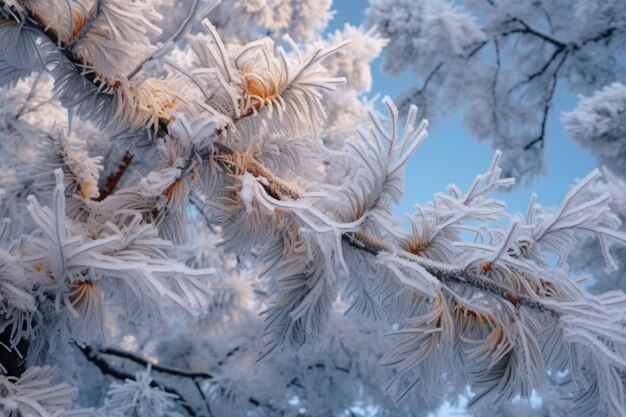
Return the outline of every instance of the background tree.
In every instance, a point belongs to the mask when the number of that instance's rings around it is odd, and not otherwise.
[[[423,415],[471,388],[471,410],[478,413],[488,403],[491,411],[540,389],[553,408],[578,416],[623,416],[626,405],[626,296],[619,290],[592,295],[567,274],[566,256],[580,233],[595,237],[608,268],[616,267],[609,245],[626,240],[608,206],[609,194],[592,195],[599,172],[593,172],[570,190],[558,211],[544,210],[533,199],[525,216],[509,214],[492,192],[514,184],[502,175],[499,151],[490,167],[464,191],[454,185],[411,214],[407,231],[391,209],[401,200],[404,167],[427,134],[427,122],[417,120],[418,108],[409,106],[401,124],[399,111],[388,96],[382,100],[383,116],[361,97],[371,82],[368,64],[387,42],[372,31],[348,26],[324,39],[320,32],[328,18],[328,2],[228,2],[216,9],[216,2],[191,1],[181,16],[178,4],[119,0],[1,0],[0,5],[0,114],[3,214],[0,278],[1,347],[0,414],[11,416],[152,416]],[[270,39],[289,31],[300,38]]]
[[[406,90],[400,99],[400,109],[405,108],[411,103],[419,103],[427,116],[439,118],[461,110],[466,130],[477,139],[490,141],[493,148],[503,150],[503,166],[506,174],[527,180],[543,170],[544,143],[548,140],[546,126],[554,106],[555,94],[560,86],[574,93],[588,95],[616,81],[625,82],[626,22],[626,8],[623,0],[592,1],[588,0],[539,1],[471,0],[452,2],[445,0],[431,0],[416,2],[408,0],[371,0],[367,13],[367,24],[376,26],[383,37],[390,40],[384,54],[384,69],[393,75],[411,70],[418,78],[417,85]],[[585,123],[586,129],[596,129],[592,123]]]
[[[562,118],[569,135],[589,151],[606,171],[605,180],[593,188],[592,194],[609,193],[612,197],[611,207],[622,221],[626,218],[626,202],[625,198],[626,176],[625,166],[626,156],[626,86],[620,83],[612,83],[587,98],[582,98],[576,108],[564,114]],[[626,264],[626,252],[621,248],[616,251],[616,259],[620,271],[607,271],[598,264],[590,252],[597,249],[597,245],[585,238],[581,238],[572,254],[572,265],[577,269],[586,271],[594,276],[593,288],[597,291],[602,291],[608,289],[626,289],[626,277],[623,272],[622,265]]]

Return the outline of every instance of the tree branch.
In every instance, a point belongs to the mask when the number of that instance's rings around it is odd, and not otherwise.
[[[206,400],[204,393],[197,383],[199,379],[210,380],[215,378],[214,375],[206,372],[195,372],[156,364],[130,352],[112,348],[102,348],[95,350],[88,346],[82,350],[83,354],[92,362],[98,366],[103,372],[121,380],[128,379],[135,379],[132,375],[119,371],[111,366],[106,360],[102,359],[99,355],[109,355],[114,356],[131,361],[143,367],[151,366],[152,370],[178,377],[191,379],[201,393],[202,397]],[[257,398],[251,397],[247,399],[251,405],[272,409],[276,409],[270,404],[262,404]],[[233,356],[240,348],[235,348],[228,352],[226,357]],[[184,398],[174,390],[171,391],[163,390],[177,395],[181,398]],[[223,360],[217,363],[221,366],[224,362]]]
[[[135,376],[119,370],[114,367],[105,360],[98,356],[98,355],[91,347],[87,346],[79,349],[86,359],[93,364],[100,370],[102,374],[108,375],[122,381],[129,380],[135,380]],[[193,417],[197,415],[195,411],[184,398],[176,389],[160,384],[153,380],[150,385],[156,388],[158,388],[168,393],[176,395],[178,397],[177,402],[186,410],[189,415]]]
[[[404,251],[398,251],[381,242],[374,236],[365,233],[361,231],[342,234],[342,238],[346,243],[355,248],[369,253],[373,255],[378,255],[382,252],[396,254],[409,261],[416,262],[426,269],[429,273],[441,282],[452,282],[470,286],[485,292],[495,295],[516,306],[524,305],[531,308],[549,312],[554,316],[559,316],[558,311],[545,305],[539,301],[527,296],[515,294],[512,290],[496,282],[470,273],[462,270],[448,270],[432,267],[424,259],[424,263],[414,255]],[[283,199],[296,200],[302,197],[299,190],[277,177],[261,164],[253,160],[246,160],[246,166],[239,166],[237,162],[243,160],[244,156],[239,156],[231,149],[221,143],[215,142],[214,145],[218,160],[238,172],[246,171],[255,176],[264,178],[266,183],[260,183],[271,197],[279,200]],[[220,155],[226,155],[228,158],[219,158]]]
[[[511,34],[521,33],[522,34],[528,34],[534,36],[554,45],[555,46],[561,48],[565,48],[567,44],[546,34],[536,30],[522,20],[516,17],[514,17],[502,23],[505,25],[509,23],[519,23],[523,28],[518,28],[507,31],[500,34],[501,36],[505,37]]]

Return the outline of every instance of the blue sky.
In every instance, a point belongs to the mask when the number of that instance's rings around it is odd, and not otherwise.
[[[445,191],[448,184],[454,183],[466,189],[475,176],[488,168],[494,154],[489,142],[480,143],[464,131],[458,114],[450,118],[438,120],[431,133],[409,164],[406,177],[404,202],[397,210],[398,214],[412,212],[415,204],[429,201],[435,193]],[[562,90],[557,90],[556,99],[547,125],[546,152],[547,173],[538,178],[529,186],[518,186],[514,191],[499,195],[507,203],[511,212],[525,211],[532,191],[538,194],[540,203],[544,206],[558,205],[565,194],[577,178],[582,178],[596,166],[590,155],[567,137],[559,120],[560,113],[573,108],[577,101],[577,97]],[[381,71],[382,60],[380,58],[373,63],[373,88],[369,95],[388,95],[393,98],[417,81],[411,74],[405,74],[399,77],[391,77]],[[329,28],[330,32],[342,28],[346,22],[360,26],[368,0],[334,0],[333,8],[337,13]]]

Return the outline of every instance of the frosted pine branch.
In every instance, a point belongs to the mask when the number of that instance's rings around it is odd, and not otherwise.
[[[493,193],[514,183],[502,174],[499,151],[490,167],[465,190],[453,185],[409,216],[410,229],[404,229],[391,208],[401,201],[405,166],[427,135],[427,122],[418,122],[418,109],[412,106],[404,118],[387,96],[382,101],[386,115],[357,106],[353,133],[338,139],[336,126],[328,126],[329,111],[343,111],[339,101],[350,102],[363,83],[345,84],[348,68],[357,68],[372,59],[367,51],[349,53],[350,43],[338,34],[336,45],[325,41],[303,46],[287,36],[282,44],[268,38],[242,40],[206,19],[195,33],[189,24],[213,3],[194,2],[165,45],[154,45],[150,37],[159,32],[156,3],[54,2],[46,10],[39,1],[2,2],[0,72],[7,104],[0,106],[0,131],[9,144],[21,143],[24,151],[0,161],[12,175],[0,179],[10,199],[1,208],[19,227],[6,233],[0,254],[5,260],[0,280],[1,331],[9,336],[6,348],[33,365],[68,363],[73,370],[84,369],[85,359],[109,376],[125,381],[111,384],[106,399],[82,380],[81,401],[104,403],[103,413],[149,415],[225,415],[254,412],[270,415],[304,412],[311,415],[354,414],[359,406],[373,404],[385,412],[411,413],[425,404],[436,408],[438,399],[472,389],[471,411],[489,401],[497,406],[552,388],[569,396],[568,415],[623,415],[625,380],[624,294],[616,291],[593,296],[567,274],[566,255],[580,232],[599,239],[607,266],[615,267],[610,245],[626,241],[604,195],[588,198],[586,191],[599,175],[595,171],[570,191],[557,211],[544,210],[533,199],[525,216],[509,214]],[[313,15],[319,6],[289,2],[292,17]],[[248,17],[267,18],[259,11],[234,1],[216,14],[245,8]],[[460,51],[486,39],[476,30],[472,39],[455,38]],[[524,22],[516,22],[524,34],[555,43]],[[127,151],[120,165],[102,155],[118,155],[117,144]],[[472,31],[471,21],[458,14],[457,26]],[[129,366],[153,367],[134,376]],[[82,348],[84,359],[74,357],[76,343]],[[364,31],[362,45],[375,34]],[[11,50],[24,51],[18,60]],[[45,67],[49,76],[35,75]]]

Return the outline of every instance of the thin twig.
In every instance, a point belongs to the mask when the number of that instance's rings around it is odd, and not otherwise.
[[[17,113],[16,112],[15,118],[16,120],[20,118],[24,113],[27,105],[29,101],[33,98],[36,87],[37,87],[43,73],[39,73],[36,77],[26,98],[23,105]]]
[[[492,95],[493,105],[492,116],[494,120],[494,127],[496,134],[500,135],[500,126],[498,114],[497,110],[498,108],[498,101],[497,90],[500,72],[501,70],[501,56],[499,43],[497,39],[494,42],[494,49],[496,56],[496,71],[495,69],[492,85]]]
[[[234,348],[227,352],[223,359],[217,362],[217,365],[221,367],[222,366],[225,364],[226,360],[232,356],[240,350],[240,346],[238,346]]]
[[[203,200],[199,197],[192,191],[189,197],[189,202],[198,212],[202,217],[206,225],[213,234],[216,234],[217,232],[215,228],[212,223],[213,223],[206,212],[202,206]]]

